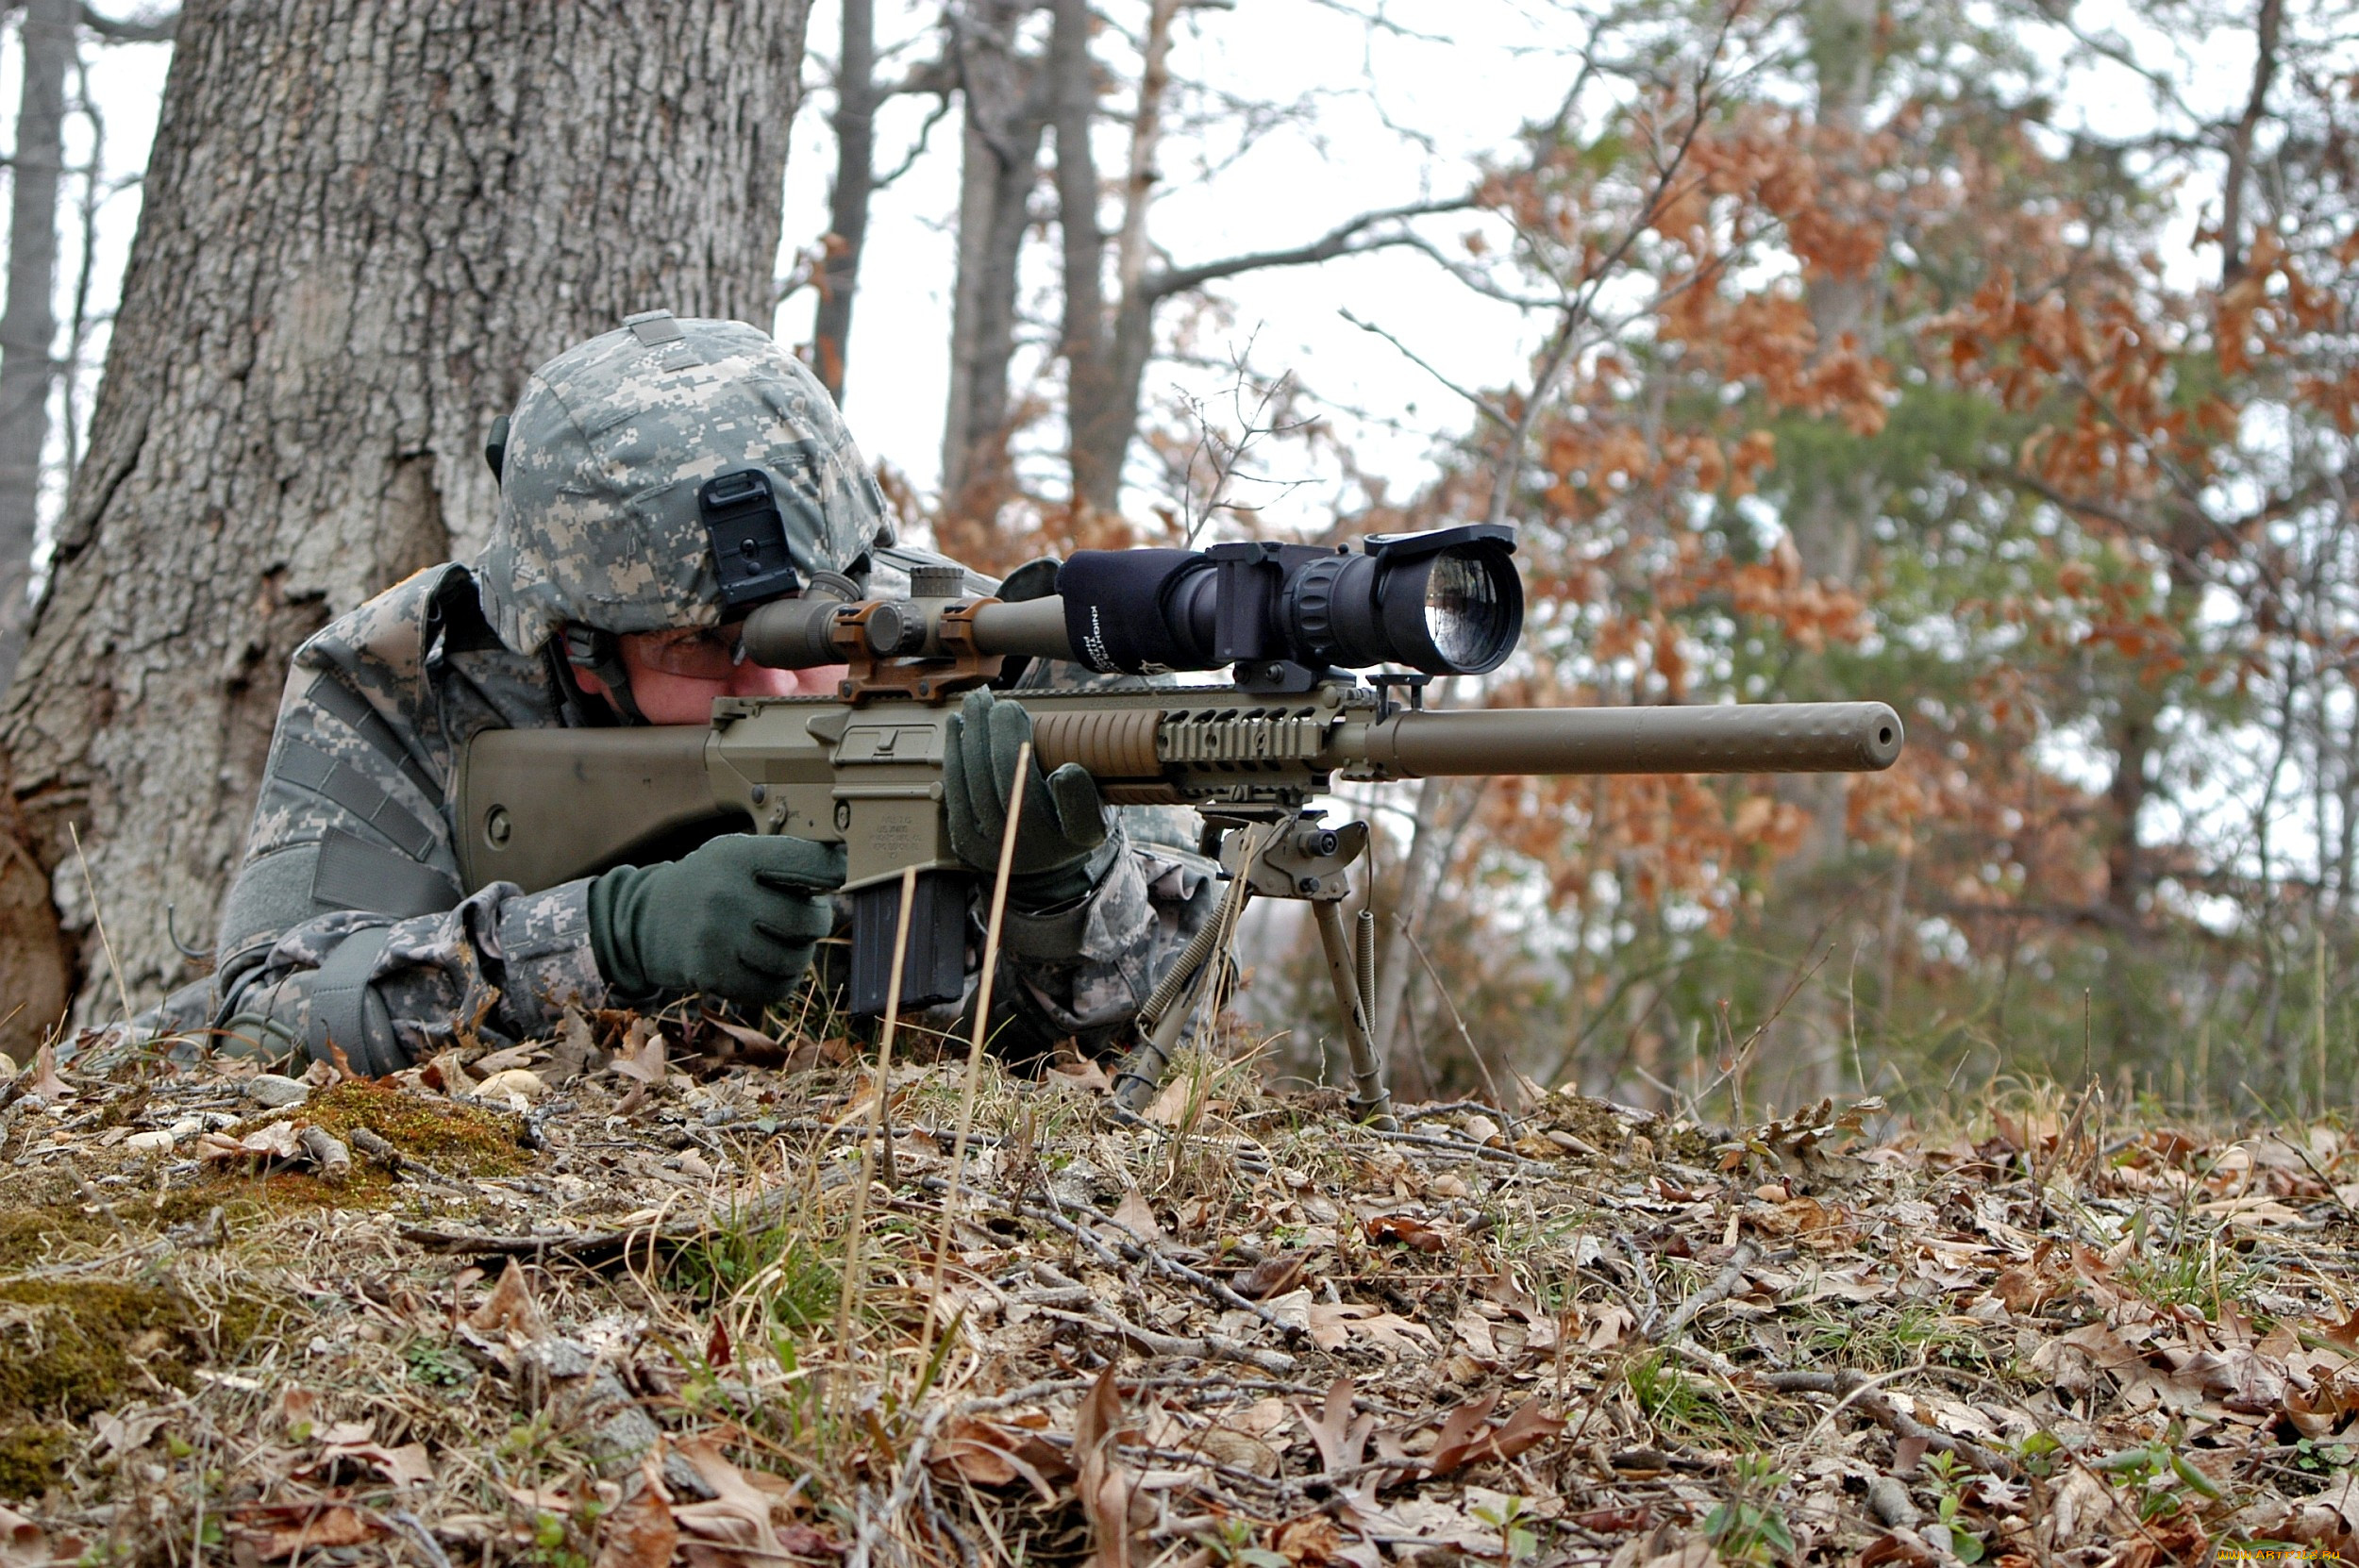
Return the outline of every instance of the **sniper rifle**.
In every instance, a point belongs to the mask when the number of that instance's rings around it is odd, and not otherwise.
[[[1364,540],[1359,551],[1255,542],[1180,550],[1080,551],[1055,571],[1054,592],[1015,602],[974,592],[957,565],[918,566],[907,596],[871,597],[832,573],[796,580],[781,544],[726,516],[713,531],[728,613],[746,608],[745,655],[779,669],[847,665],[837,696],[720,698],[711,726],[487,730],[465,748],[457,785],[461,862],[469,890],[501,879],[532,891],[638,859],[661,859],[717,830],[783,833],[846,845],[851,927],[850,1008],[866,1015],[885,1011],[904,868],[916,868],[899,1006],[911,1009],[960,999],[976,874],[952,852],[943,799],[946,726],[962,692],[990,682],[1031,715],[1040,767],[1079,763],[1111,805],[1179,804],[1196,809],[1230,885],[1229,897],[1167,970],[1138,1015],[1140,1043],[1116,1080],[1116,1097],[1133,1110],[1151,1096],[1247,895],[1310,903],[1345,1024],[1358,1113],[1382,1119],[1390,1106],[1369,1031],[1375,986],[1372,916],[1347,938],[1338,908],[1369,836],[1364,821],[1328,822],[1313,801],[1336,781],[1481,776],[1869,771],[1891,766],[1904,738],[1895,710],[1876,702],[1524,709],[1425,709],[1429,678],[1497,669],[1520,639],[1523,605],[1511,529],[1487,524]],[[1230,667],[1228,685],[1122,684],[1105,690],[1026,691],[1011,680],[1023,659],[1066,660],[1133,676]],[[1363,679],[1351,666],[1410,665]]]

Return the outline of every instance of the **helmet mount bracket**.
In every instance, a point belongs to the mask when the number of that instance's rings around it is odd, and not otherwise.
[[[786,525],[766,471],[749,466],[725,473],[704,482],[697,490],[697,508],[712,550],[725,620],[733,618],[760,605],[800,592],[801,584],[792,560]]]

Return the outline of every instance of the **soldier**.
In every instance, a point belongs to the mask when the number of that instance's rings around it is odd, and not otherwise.
[[[842,850],[793,838],[725,834],[670,858],[527,893],[506,882],[462,892],[450,785],[461,748],[488,727],[707,723],[715,696],[832,690],[840,671],[776,672],[745,662],[722,601],[695,490],[715,475],[758,465],[780,501],[796,574],[886,579],[922,556],[893,547],[878,492],[826,392],[803,366],[753,326],[652,311],[565,352],[534,372],[492,454],[501,480],[494,535],[479,561],[427,569],[328,625],[295,653],[243,861],[224,906],[208,1009],[226,1042],[271,1057],[342,1048],[358,1069],[378,1075],[427,1058],[463,1030],[513,1040],[549,1033],[566,1007],[654,1006],[696,993],[753,1010],[790,997],[834,923]],[[1028,1045],[1070,1035],[1094,1047],[1125,1024],[1212,902],[1204,862],[1127,833],[1081,770],[1031,771],[1017,840],[998,991]],[[994,866],[1027,714],[980,692],[967,696],[945,777],[957,851],[980,871]],[[185,992],[165,1011],[189,1016]]]

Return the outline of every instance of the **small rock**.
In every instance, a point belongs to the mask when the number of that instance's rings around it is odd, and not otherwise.
[[[208,1129],[204,1119],[197,1115],[191,1115],[179,1119],[170,1126],[169,1134],[176,1142],[195,1136]]]
[[[1466,1136],[1479,1143],[1489,1145],[1504,1143],[1498,1122],[1481,1114],[1469,1114],[1463,1125]]]
[[[1881,1522],[1892,1527],[1914,1526],[1920,1516],[1904,1482],[1896,1477],[1883,1475],[1871,1481],[1866,1494],[1870,1509]]]
[[[518,1068],[498,1072],[481,1080],[474,1092],[479,1097],[496,1102],[520,1098],[527,1102],[537,1101],[547,1093],[548,1086],[531,1071]]]
[[[274,1109],[303,1104],[310,1097],[310,1090],[309,1086],[293,1078],[277,1075],[263,1074],[247,1080],[243,1088],[246,1096],[265,1107]]]
[[[158,1129],[134,1133],[123,1141],[125,1150],[143,1153],[170,1151],[176,1143],[175,1135],[169,1130]]]

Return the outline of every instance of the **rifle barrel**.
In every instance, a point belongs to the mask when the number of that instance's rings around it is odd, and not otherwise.
[[[1882,771],[1898,759],[1905,737],[1899,716],[1879,701],[1536,709],[1478,709],[1400,712],[1368,728],[1365,743],[1366,761],[1392,776],[1806,773]]]

